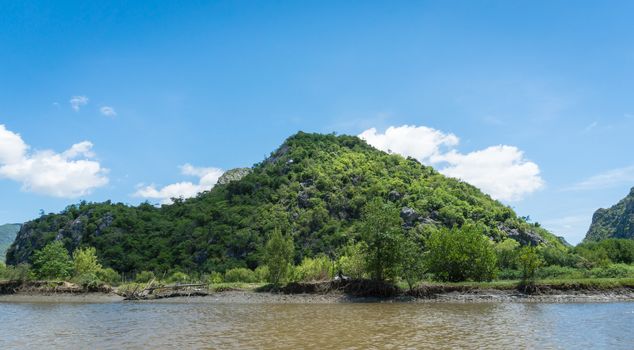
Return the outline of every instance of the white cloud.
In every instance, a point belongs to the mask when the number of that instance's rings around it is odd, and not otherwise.
[[[522,151],[513,146],[500,145],[489,147],[483,150],[463,154],[452,151],[438,158],[446,161],[448,165],[439,171],[445,175],[463,180],[483,190],[494,198],[506,201],[514,201],[521,200],[525,195],[543,188],[544,182],[540,176],[540,171],[538,165],[525,159]]]
[[[634,183],[634,166],[630,166],[626,167],[613,169],[590,177],[564,189],[569,191],[590,190],[604,189],[616,187],[625,184],[630,184]]]
[[[423,126],[416,126],[405,125],[397,127],[390,126],[383,134],[377,132],[376,128],[371,128],[362,132],[359,137],[367,141],[368,143],[381,150],[394,152],[405,156],[409,156],[424,161],[440,154],[443,148],[458,145],[459,139],[453,134],[446,134],[437,130]]]
[[[93,190],[108,183],[107,169],[101,167],[100,163],[91,159],[95,154],[91,151],[93,144],[85,141],[72,145],[71,148],[61,153],[57,153],[50,150],[28,152],[29,146],[22,140],[21,136],[7,129],[4,125],[0,125],[0,177],[22,183],[22,190],[52,196],[66,198],[73,198],[88,194]]]
[[[71,108],[76,111],[79,111],[81,107],[86,105],[89,101],[88,97],[84,96],[73,96],[69,101],[71,105]]]
[[[3,164],[19,162],[22,159],[28,148],[28,145],[26,145],[19,134],[14,133],[6,129],[5,125],[0,124],[0,164]]]
[[[195,167],[189,164],[186,164],[181,167],[181,174],[189,176],[194,176],[199,178],[198,183],[186,182],[180,182],[171,184],[158,189],[155,185],[143,186],[141,185],[133,195],[137,197],[160,200],[161,204],[168,204],[172,203],[172,198],[190,198],[195,196],[199,193],[210,189],[215,185],[224,171],[218,168],[208,167],[204,168],[200,167]]]
[[[485,149],[464,154],[459,152],[454,148],[459,144],[459,139],[456,135],[440,131],[429,127],[404,125],[397,127],[389,127],[383,135],[374,128],[363,131],[359,136],[375,147],[385,151],[390,150],[405,156],[410,156],[418,159],[425,164],[435,165],[441,167],[439,171],[445,175],[461,179],[479,188],[496,199],[507,201],[514,201],[521,200],[524,196],[542,188],[544,184],[538,165],[525,159],[523,152],[516,147],[503,145],[489,147]]]
[[[102,106],[100,109],[100,113],[105,116],[109,117],[113,117],[117,115],[117,114],[113,107],[107,106]]]

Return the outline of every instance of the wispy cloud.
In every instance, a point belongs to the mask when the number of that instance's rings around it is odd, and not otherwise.
[[[590,177],[565,188],[563,189],[567,191],[596,190],[616,187],[625,183],[634,185],[634,165],[626,167],[609,170]]]
[[[76,112],[80,110],[80,108],[88,104],[89,100],[88,97],[84,96],[73,96],[69,101],[72,109]]]
[[[102,106],[100,109],[100,113],[105,116],[109,117],[113,117],[117,115],[117,114],[113,107],[109,106]]]
[[[574,215],[570,215],[557,218],[548,219],[541,222],[542,226],[555,234],[559,236],[565,236],[568,242],[572,244],[577,244],[583,240],[591,222],[592,215],[592,211],[591,210],[581,213],[575,213]]]
[[[591,123],[584,128],[584,133],[587,133],[591,131],[597,127],[599,125],[597,121],[595,121]]]

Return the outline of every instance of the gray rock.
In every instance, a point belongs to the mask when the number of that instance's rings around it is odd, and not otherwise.
[[[229,183],[233,181],[237,181],[241,179],[252,172],[252,168],[236,168],[227,171],[223,174],[222,174],[218,180],[217,184],[222,185],[228,184]]]
[[[543,238],[536,233],[531,231],[527,231],[519,230],[515,228],[511,228],[503,224],[498,225],[498,227],[501,231],[505,232],[509,238],[511,238],[523,245],[537,246],[538,244],[547,242]]]
[[[401,199],[403,196],[402,194],[395,190],[393,190],[388,193],[388,199],[393,202]]]
[[[310,207],[310,195],[305,191],[300,191],[297,196],[298,206],[301,208],[306,208]]]
[[[414,209],[407,207],[403,207],[400,212],[400,217],[403,219],[405,228],[406,227],[412,227],[419,221],[420,217],[420,216]]]

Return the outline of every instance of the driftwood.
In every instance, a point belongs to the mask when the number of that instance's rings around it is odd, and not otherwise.
[[[123,294],[125,300],[145,300],[166,298],[182,296],[203,296],[209,294],[205,284],[185,284],[163,285],[154,285],[155,280],[153,279],[140,291],[138,284],[135,289],[131,292]]]

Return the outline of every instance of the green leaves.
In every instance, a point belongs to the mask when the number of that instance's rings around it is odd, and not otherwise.
[[[45,279],[64,279],[71,276],[73,269],[73,264],[67,250],[64,246],[61,241],[55,241],[45,246],[42,250],[35,252],[33,260],[33,267],[38,278]]]
[[[475,225],[466,225],[461,228],[455,227],[451,229],[443,228],[431,233],[426,245],[427,253],[426,258],[428,269],[440,280],[453,282],[470,280],[475,281],[484,281],[493,279],[497,271],[497,258],[491,241],[483,233],[483,228]]]
[[[145,203],[135,207],[117,203],[82,203],[70,206],[60,214],[45,215],[27,224],[24,237],[8,253],[9,264],[32,261],[33,252],[60,237],[70,251],[83,246],[93,246],[103,265],[128,275],[143,271],[153,271],[159,275],[171,270],[194,272],[223,272],[238,267],[253,269],[271,257],[265,257],[263,249],[270,233],[277,227],[295,240],[296,258],[314,258],[322,254],[334,260],[342,248],[352,244],[363,243],[365,249],[358,255],[366,259],[367,269],[375,279],[393,279],[397,274],[401,242],[410,239],[422,248],[422,241],[411,238],[419,231],[433,231],[437,228],[480,224],[482,234],[500,241],[506,234],[499,228],[502,224],[519,231],[534,230],[554,245],[562,245],[548,233],[519,220],[511,209],[490,198],[471,185],[444,176],[414,160],[378,151],[357,137],[299,133],[290,137],[263,162],[255,165],[250,173],[238,180],[216,185],[213,189],[195,197],[160,207]],[[401,227],[400,210],[405,207],[412,208],[417,218],[408,223],[408,228]],[[350,260],[358,271],[357,258]]]
[[[271,236],[267,242],[265,248],[264,261],[269,269],[269,282],[276,285],[285,280],[289,271],[289,266],[291,266],[294,253],[294,246],[292,237],[283,235],[279,229],[277,229],[272,232]]]
[[[400,247],[404,239],[401,228],[401,221],[398,210],[393,204],[384,202],[380,199],[375,199],[366,206],[364,211],[363,220],[360,226],[360,236],[364,243],[365,254],[367,266],[367,271],[371,273],[372,278],[381,281],[385,279],[392,279],[397,276],[400,257]]]

